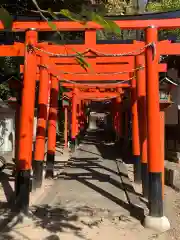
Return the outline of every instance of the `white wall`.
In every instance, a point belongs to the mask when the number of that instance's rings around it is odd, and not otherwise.
[[[2,153],[6,152],[10,152],[13,151],[14,143],[15,134],[14,127],[14,111],[6,111],[2,110],[4,111],[0,111],[0,152]]]
[[[5,152],[14,152],[15,142],[15,112],[13,109],[9,108],[5,109],[0,109],[0,138],[2,137],[3,140],[0,139],[0,152],[4,153]],[[35,141],[36,136],[36,132],[37,122],[36,111],[35,113],[33,131],[33,138]]]

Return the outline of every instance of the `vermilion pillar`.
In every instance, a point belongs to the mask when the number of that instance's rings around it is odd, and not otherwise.
[[[165,148],[165,128],[164,130],[165,126],[165,114],[164,109],[160,111],[160,136],[161,146],[160,150],[161,150],[160,159],[160,163],[162,166],[161,165],[162,169],[162,196],[164,199],[164,168],[165,152],[164,154]]]
[[[41,59],[40,76],[39,96],[38,103],[38,114],[37,131],[36,136],[35,151],[33,165],[33,188],[37,188],[41,187],[42,183],[43,171],[43,167],[45,151],[45,145],[47,116],[48,95],[49,89],[49,76],[48,71],[43,65],[47,64],[48,58],[48,56],[42,56]]]
[[[78,90],[76,87],[73,89],[72,98],[72,122],[71,129],[72,127],[71,134],[71,139],[72,147],[73,149],[71,150],[75,150],[75,146],[77,134],[77,112],[78,96]]]
[[[49,116],[49,112],[50,104],[50,100],[51,86],[51,78],[49,78],[49,82],[48,95],[48,99],[47,112],[47,119]]]
[[[66,105],[64,108],[64,117],[65,115],[64,124],[64,147],[67,148],[68,146],[68,109]]]
[[[146,44],[152,44],[146,50],[146,59],[147,91],[147,123],[148,155],[148,160],[149,182],[149,194],[148,198],[149,202],[149,215],[145,219],[145,226],[164,231],[170,228],[169,220],[163,216],[163,208],[162,185],[162,179],[163,167],[161,161],[161,150],[160,127],[160,116],[159,93],[159,83],[158,64],[159,58],[157,46],[158,36],[157,28],[153,26],[146,28]]]
[[[146,197],[148,196],[148,171],[147,152],[147,118],[146,99],[146,83],[145,68],[142,67],[145,66],[145,54],[141,54],[136,56],[135,61],[136,59],[136,68],[138,69],[136,73],[137,87],[138,110],[139,126],[140,147],[141,154],[141,170],[142,184],[142,188],[143,196]]]
[[[59,85],[58,78],[51,75],[51,82],[50,101],[50,106],[48,120],[48,145],[47,154],[46,169],[46,173],[45,177],[48,178],[52,178],[54,174],[54,165],[56,146],[56,125],[57,121],[58,105],[58,101]]]
[[[36,55],[34,50],[27,46],[35,45],[37,41],[37,32],[33,29],[31,29],[26,32],[25,49],[24,72],[24,76],[22,94],[21,109],[20,130],[18,158],[17,168],[16,185],[16,189],[17,203],[21,210],[27,212],[29,204],[29,196],[31,184],[30,177],[32,162],[32,143],[33,129],[34,113],[35,97],[36,75],[36,70],[37,66],[36,59]]]
[[[76,126],[76,137],[77,135],[76,141],[77,145],[79,145],[80,135],[80,124],[81,110],[81,100],[79,99],[78,98],[77,111]]]
[[[158,64],[158,56],[153,54],[155,53],[153,47],[148,47],[146,50],[146,56],[147,68],[146,66],[147,74],[147,119],[148,123],[147,127],[148,131],[148,159],[149,167],[148,165],[149,173],[149,205],[150,215],[156,217],[163,216],[162,188],[162,167],[160,163],[160,118],[159,95],[159,87]],[[157,29],[153,27],[149,27],[146,32],[147,43],[157,43]]]
[[[139,133],[138,117],[137,104],[137,97],[136,84],[136,80],[135,76],[132,80],[131,101],[132,101],[131,105],[132,115],[132,148],[133,154],[132,159],[133,157],[134,171],[134,180],[136,183],[140,183],[141,181],[141,167],[140,154],[140,150]]]
[[[81,103],[80,114],[80,134],[84,133],[83,132],[84,126],[84,112],[83,114],[84,108],[84,103],[81,99]]]

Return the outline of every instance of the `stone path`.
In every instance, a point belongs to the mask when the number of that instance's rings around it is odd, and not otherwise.
[[[121,160],[117,158],[115,148],[110,144],[106,144],[102,141],[105,137],[102,132],[97,135],[90,132],[64,167],[63,171],[59,172],[54,180],[49,182],[48,188],[44,188],[43,196],[32,204],[31,209],[32,213],[29,218],[18,216],[11,221],[7,223],[0,236],[0,239],[29,240],[59,240],[78,240],[82,239],[87,240],[107,240],[111,239],[140,240],[157,239],[158,235],[150,230],[144,229],[140,222],[143,213],[142,204],[134,191],[127,175],[126,169]],[[160,239],[166,239],[166,235],[165,237]]]

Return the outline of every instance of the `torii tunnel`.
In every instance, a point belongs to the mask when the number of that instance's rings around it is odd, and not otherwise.
[[[156,14],[150,19],[148,14],[139,16],[112,18],[121,29],[139,29],[144,30],[146,41],[135,41],[128,43],[119,42],[115,40],[108,44],[102,41],[96,42],[96,31],[103,27],[93,22],[89,22],[85,25],[65,19],[54,22],[58,31],[83,31],[85,35],[84,43],[80,44],[57,45],[38,41],[38,32],[45,31],[53,31],[46,21],[20,21],[13,22],[12,31],[17,32],[26,32],[25,44],[16,42],[12,45],[0,45],[0,56],[9,56],[24,57],[24,65],[20,65],[23,76],[23,85],[21,95],[21,100],[18,104],[16,111],[17,124],[16,129],[16,189],[17,203],[21,210],[28,211],[31,186],[31,175],[33,171],[33,186],[40,189],[43,179],[43,170],[45,150],[46,129],[48,140],[46,166],[46,177],[53,177],[54,162],[56,141],[56,126],[58,119],[58,103],[59,86],[65,87],[68,91],[63,94],[70,100],[69,106],[64,106],[60,111],[65,111],[64,147],[67,147],[68,131],[71,131],[71,140],[74,151],[76,146],[78,137],[81,132],[85,132],[92,118],[86,114],[86,110],[92,101],[110,101],[110,109],[112,120],[112,125],[116,134],[116,141],[119,141],[120,146],[128,134],[128,113],[131,112],[132,140],[132,145],[134,168],[134,181],[138,184],[142,183],[143,195],[149,201],[149,215],[145,217],[144,224],[148,227],[159,224],[167,230],[170,226],[169,221],[164,215],[163,207],[164,165],[164,109],[169,103],[161,103],[159,99],[159,72],[166,72],[166,64],[159,63],[160,55],[167,55],[180,54],[180,44],[167,41],[158,41],[158,30],[164,29],[180,28],[180,18],[167,19],[166,16]],[[37,80],[39,83],[38,112],[37,132],[36,137],[34,157],[32,162],[32,139],[35,102],[35,89]],[[77,53],[81,53],[90,66],[86,70],[76,62]],[[67,111],[71,111],[73,117],[69,120]],[[50,95],[50,106],[48,111],[48,101]],[[0,29],[3,30],[3,24],[0,24]]]

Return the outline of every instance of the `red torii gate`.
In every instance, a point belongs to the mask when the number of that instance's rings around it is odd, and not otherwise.
[[[26,39],[25,44],[14,43],[14,46],[0,46],[0,56],[24,56],[24,75],[20,121],[19,146],[17,165],[16,191],[21,209],[27,210],[29,203],[30,179],[32,151],[32,133],[34,113],[35,88],[36,80],[40,80],[39,105],[39,111],[35,158],[36,165],[34,169],[36,182],[41,181],[42,175],[42,169],[45,138],[45,125],[47,118],[47,107],[49,83],[49,77],[51,77],[51,97],[49,117],[48,140],[48,151],[51,156],[48,162],[50,168],[46,170],[52,172],[55,149],[55,141],[57,110],[58,80],[63,81],[65,78],[63,85],[69,88],[74,88],[74,93],[72,97],[72,112],[75,112],[78,100],[77,89],[81,86],[85,88],[90,84],[84,81],[94,82],[97,85],[96,81],[106,81],[102,88],[106,88],[108,84],[110,89],[114,84],[106,82],[109,80],[116,80],[115,86],[123,88],[121,81],[127,80],[126,87],[131,86],[132,105],[131,106],[133,117],[132,121],[133,133],[133,152],[135,163],[135,176],[139,177],[138,173],[140,164],[140,154],[143,168],[143,177],[142,179],[143,189],[147,188],[147,178],[149,178],[149,216],[145,218],[146,225],[151,227],[155,224],[167,224],[165,228],[169,228],[168,221],[164,216],[163,211],[162,176],[164,170],[160,149],[161,144],[160,133],[159,85],[158,71],[165,71],[164,66],[158,64],[160,54],[180,54],[180,44],[173,44],[168,41],[158,42],[157,32],[161,28],[175,28],[180,26],[180,19],[163,19],[159,20],[122,20],[114,21],[122,28],[141,29],[145,29],[146,37],[146,43],[136,43],[124,45],[116,44],[109,45],[103,44],[96,44],[96,30],[102,29],[102,27],[90,21],[86,27],[77,22],[65,21],[59,21],[55,22],[57,30],[74,31],[85,31],[85,44],[81,45],[71,45],[66,53],[65,47],[38,43],[37,31],[52,31],[47,22],[13,22],[12,31],[26,31]],[[94,54],[95,61],[89,58],[94,73],[90,73],[89,69],[86,74],[78,65],[72,65],[71,73],[64,71],[65,62],[62,61],[61,57],[69,64],[75,56],[73,48],[78,52]],[[133,68],[127,67],[126,73],[118,73],[117,69],[124,72],[125,66],[121,68],[118,64],[117,60],[128,56],[128,62],[131,58]],[[116,66],[111,68],[107,63],[101,73],[102,68],[96,59],[101,59],[101,61],[112,61]],[[60,58],[53,60],[44,55],[55,55]],[[76,116],[74,113],[72,119],[72,124],[76,124]],[[117,97],[117,107],[123,101]],[[140,105],[140,111],[137,115],[137,109]],[[3,30],[3,26],[0,22],[0,29]],[[75,81],[82,81],[82,85]],[[38,155],[38,149],[40,149],[40,155]],[[135,71],[137,80],[136,81],[134,73]],[[106,73],[109,72],[110,78]],[[114,68],[116,71],[111,72]],[[99,87],[103,86],[98,83]],[[58,66],[59,62],[62,66]],[[60,56],[63,54],[67,56]]]

